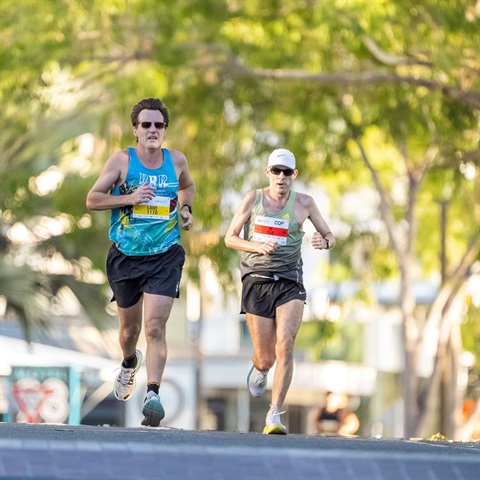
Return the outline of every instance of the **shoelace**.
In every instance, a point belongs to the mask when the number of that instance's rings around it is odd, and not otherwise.
[[[259,376],[258,374],[255,380],[255,385],[259,386],[263,386],[266,381],[268,373],[269,372],[265,372],[265,373],[259,371]]]
[[[280,415],[286,413],[286,411],[278,412],[278,410],[274,409],[270,414],[272,422],[273,423],[277,424],[281,424],[280,417]]]
[[[149,399],[148,397],[148,393],[146,397],[145,396],[145,401],[148,401],[153,398],[156,397],[160,402],[163,407],[166,407],[167,404],[161,399],[159,395],[155,394],[156,395],[151,395]]]
[[[133,382],[135,374],[135,369],[127,369],[121,366],[120,371],[120,383],[125,386],[133,384]]]

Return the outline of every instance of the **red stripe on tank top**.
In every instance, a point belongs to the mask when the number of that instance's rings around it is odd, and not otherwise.
[[[276,228],[267,226],[255,225],[254,230],[255,233],[263,234],[281,237],[287,237],[288,235],[288,229],[286,228]]]

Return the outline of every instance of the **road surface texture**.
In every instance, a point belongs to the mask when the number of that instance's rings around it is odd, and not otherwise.
[[[32,479],[39,480],[103,480],[107,479],[128,480],[317,480],[480,480],[480,442],[460,443],[415,441],[392,439],[348,438],[297,435],[273,436],[251,433],[176,430],[164,428],[128,428],[55,425],[33,425],[13,423],[0,423],[0,480]]]

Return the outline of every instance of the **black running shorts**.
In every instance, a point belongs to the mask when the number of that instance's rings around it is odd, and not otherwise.
[[[160,295],[175,298],[179,298],[179,288],[185,257],[185,252],[182,246],[178,244],[172,246],[165,252],[158,254],[146,256],[128,256],[124,254],[113,244],[109,250],[107,258],[107,277],[113,293],[112,301],[116,301],[118,306],[122,308],[127,308],[136,304],[144,293]]]
[[[276,277],[272,277],[271,281],[260,280],[248,274],[243,280],[241,313],[248,313],[268,318],[274,318],[276,315],[276,308],[281,305],[295,299],[306,301],[306,292],[303,284],[290,280]]]

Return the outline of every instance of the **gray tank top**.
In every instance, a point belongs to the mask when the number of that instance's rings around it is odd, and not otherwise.
[[[280,212],[273,214],[267,213],[263,206],[263,192],[260,188],[257,192],[251,216],[244,226],[244,236],[245,240],[262,242],[277,241],[278,245],[276,251],[268,256],[252,252],[241,252],[241,271],[242,279],[247,275],[256,272],[266,272],[279,277],[303,283],[303,264],[301,256],[301,247],[304,233],[295,218],[294,211],[296,192],[292,191],[285,206]]]

